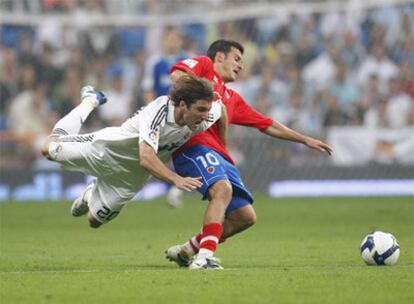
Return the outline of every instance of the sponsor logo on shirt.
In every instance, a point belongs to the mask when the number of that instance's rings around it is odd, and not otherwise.
[[[198,61],[197,61],[193,59],[185,59],[187,60],[183,60],[183,63],[192,69],[198,64]]]

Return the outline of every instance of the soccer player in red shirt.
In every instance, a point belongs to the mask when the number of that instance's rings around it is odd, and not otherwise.
[[[182,266],[188,266],[192,269],[222,269],[217,258],[213,256],[218,243],[252,226],[256,221],[256,214],[252,206],[253,197],[240,178],[240,174],[226,148],[226,135],[222,131],[219,124],[215,124],[213,127],[193,137],[174,154],[174,164],[176,172],[183,176],[202,177],[203,185],[198,189],[209,202],[204,215],[202,231],[183,244],[170,247],[166,252],[166,257]],[[238,93],[226,87],[226,83],[235,81],[243,68],[242,56],[244,51],[243,46],[233,40],[218,40],[211,44],[206,55],[184,60],[174,65],[171,71],[171,75],[173,82],[184,74],[190,74],[208,79],[214,83],[216,98],[226,106],[229,123],[251,127],[255,128],[271,137],[298,142],[318,151],[332,153],[332,149],[326,144],[316,139],[305,136],[258,112],[248,105]]]

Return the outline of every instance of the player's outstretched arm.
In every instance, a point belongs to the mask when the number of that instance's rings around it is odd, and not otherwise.
[[[187,177],[182,177],[169,169],[157,156],[154,149],[147,143],[144,141],[139,144],[139,161],[141,166],[145,169],[152,175],[162,180],[175,185],[179,189],[189,192],[193,190],[202,186],[201,177],[197,178]]]
[[[330,156],[333,152],[332,148],[328,145],[319,140],[301,134],[276,121],[271,122],[273,123],[263,132],[270,136],[281,139],[293,141],[305,144],[307,146],[312,149],[322,152],[327,152]]]

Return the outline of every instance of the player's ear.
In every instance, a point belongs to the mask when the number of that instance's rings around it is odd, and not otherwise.
[[[215,61],[220,63],[224,61],[225,57],[225,54],[222,52],[217,52],[215,57]]]
[[[186,108],[186,104],[184,100],[181,100],[178,106],[180,108]]]

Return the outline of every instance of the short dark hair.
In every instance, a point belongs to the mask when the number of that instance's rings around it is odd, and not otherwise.
[[[184,75],[180,77],[170,89],[169,94],[170,99],[173,101],[175,106],[178,106],[182,99],[186,104],[188,108],[191,104],[195,103],[199,100],[213,101],[214,96],[212,83],[202,78],[200,78],[190,75]]]
[[[230,52],[232,47],[238,49],[241,53],[242,54],[244,53],[244,49],[242,45],[234,40],[230,40],[220,39],[221,40],[217,40],[210,45],[207,51],[207,56],[214,62],[215,57],[217,52],[221,52],[225,54],[226,55]]]

